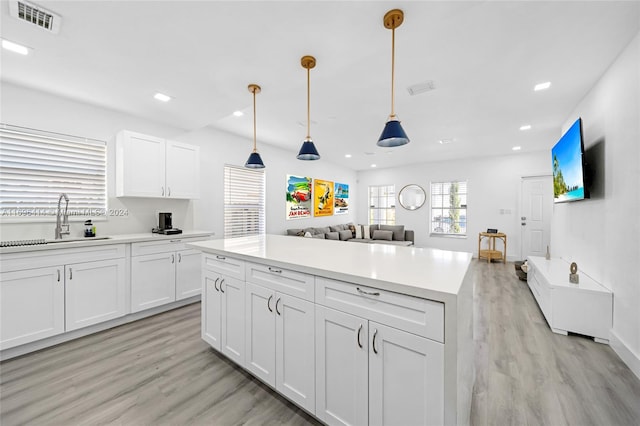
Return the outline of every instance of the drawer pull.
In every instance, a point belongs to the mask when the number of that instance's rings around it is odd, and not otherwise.
[[[379,352],[376,350],[375,343],[378,330],[376,328],[374,331],[372,342],[372,347],[375,354],[376,354]]]
[[[61,278],[60,270],[58,268],[57,270],[57,282],[60,282]]]
[[[282,270],[271,268],[273,267],[268,267],[268,269],[270,272],[277,273],[282,273]]]
[[[226,257],[222,256],[216,255],[216,259],[222,260],[226,260]]]
[[[220,290],[223,294],[224,293],[226,292],[224,291],[222,286],[225,280],[224,281],[224,277],[220,282]]]
[[[363,348],[362,343],[361,345],[360,337],[361,331],[363,327],[363,326],[361,323],[358,329],[357,336],[357,343],[359,347],[359,348]]]
[[[171,243],[177,243],[183,241],[180,239],[173,239],[175,240],[170,240]]]
[[[69,268],[69,279],[71,280],[73,276],[72,268]]]
[[[273,312],[273,310],[270,306],[270,303],[273,297],[273,295],[270,295],[269,299],[268,297],[267,306],[269,311],[272,312]]]
[[[214,286],[216,291],[220,291],[217,285],[219,279],[220,279],[219,277],[217,278],[216,279],[214,283]]]
[[[278,303],[280,302],[281,298],[278,298],[276,302],[275,309],[277,314],[280,315],[281,315],[281,313],[278,309]]]
[[[363,290],[358,287],[357,286],[357,291],[362,294],[374,296],[380,296],[380,293],[378,292],[368,292]]]

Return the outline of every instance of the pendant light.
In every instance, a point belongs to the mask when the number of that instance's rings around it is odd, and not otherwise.
[[[384,17],[383,22],[385,28],[392,30],[392,61],[391,84],[391,113],[379,139],[376,145],[383,147],[394,147],[408,144],[409,140],[400,123],[395,114],[394,103],[395,51],[395,29],[401,25],[403,21],[404,15],[402,11],[398,9],[394,9],[387,12]]]
[[[256,94],[260,93],[261,89],[259,85],[255,84],[249,84],[248,89],[253,95],[253,150],[245,164],[245,168],[266,168],[257,150],[256,145]]]
[[[307,135],[296,158],[302,160],[317,160],[321,158],[310,136],[310,69],[314,68],[316,64],[316,59],[312,56],[303,56],[301,59],[301,64],[303,68],[307,69]]]

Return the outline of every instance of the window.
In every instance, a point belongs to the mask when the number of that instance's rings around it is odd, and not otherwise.
[[[369,224],[380,224],[395,225],[395,185],[384,185],[382,186],[369,186]]]
[[[58,200],[61,193],[67,193],[69,200],[68,211],[69,217],[80,216],[83,220],[87,217],[103,217],[107,215],[106,162],[106,142],[0,124],[0,217],[7,219],[56,217]]]
[[[224,170],[224,230],[225,238],[264,234],[265,230],[265,177],[264,170],[255,170],[237,166],[225,165]]]
[[[457,235],[466,235],[467,227],[467,181],[452,181],[450,182],[443,182],[431,183],[431,234]]]

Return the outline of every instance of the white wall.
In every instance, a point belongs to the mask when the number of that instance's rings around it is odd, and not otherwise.
[[[358,223],[368,223],[368,191],[368,186],[375,185],[394,184],[397,192],[406,184],[417,184],[424,188],[429,198],[430,193],[430,182],[453,180],[468,180],[468,211],[467,238],[458,238],[438,236],[429,237],[429,224],[430,218],[429,199],[422,208],[414,211],[405,210],[396,202],[396,224],[404,224],[405,228],[414,230],[416,235],[416,245],[450,250],[471,252],[477,257],[477,235],[489,228],[495,228],[508,235],[507,254],[509,260],[520,259],[520,228],[519,213],[521,176],[551,175],[550,152],[538,152],[528,153],[522,152],[517,154],[499,157],[417,164],[403,167],[358,172],[358,193],[357,204],[362,207],[358,210]],[[510,213],[501,214],[501,210],[509,210]]]
[[[7,124],[108,141],[107,180],[109,194],[108,205],[111,210],[126,210],[129,214],[124,217],[111,216],[102,221],[95,222],[99,236],[143,232],[149,232],[157,223],[156,212],[161,211],[172,211],[174,226],[187,230],[195,229],[214,231],[219,238],[223,235],[223,167],[225,163],[243,165],[252,149],[252,141],[225,133],[206,128],[194,131],[189,131],[96,106],[3,82],[0,87],[2,92],[0,121]],[[179,200],[140,198],[115,198],[115,171],[114,135],[123,129],[201,145],[201,200]],[[267,232],[281,234],[287,228],[325,225],[352,221],[355,216],[355,205],[348,215],[293,221],[285,221],[285,192],[286,174],[297,174],[349,184],[353,195],[357,194],[354,171],[333,165],[325,161],[309,162],[298,161],[295,157],[296,153],[259,144],[259,150],[267,167],[267,195],[266,216]],[[0,228],[0,239],[5,240],[36,238],[53,238],[55,223],[54,218],[46,221],[24,223],[2,222]],[[84,217],[81,221],[71,222],[71,236],[82,237]],[[322,145],[317,145],[322,155]]]
[[[579,269],[612,290],[614,295],[612,346],[640,378],[640,280],[637,268],[640,263],[640,142],[640,35],[638,35],[612,65],[566,120],[563,131],[578,117],[582,117],[586,151],[604,146],[603,154],[592,160],[595,173],[596,192],[590,200],[555,205],[552,223],[552,254],[577,263]]]

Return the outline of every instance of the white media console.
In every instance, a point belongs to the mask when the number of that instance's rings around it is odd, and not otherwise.
[[[527,282],[552,331],[557,333],[566,335],[571,332],[593,337],[596,342],[609,344],[609,334],[612,324],[613,297],[612,292],[585,274],[578,271],[579,277],[579,284],[574,284],[569,281],[570,265],[566,260],[556,258],[548,260],[542,257],[528,256],[528,262]]]

